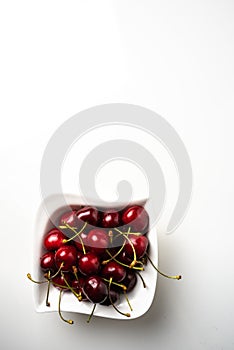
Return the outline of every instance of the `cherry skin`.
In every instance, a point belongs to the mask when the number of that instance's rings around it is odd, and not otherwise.
[[[111,261],[104,265],[104,266],[102,270],[102,276],[107,279],[108,279],[112,278],[114,282],[121,282],[126,276],[126,272],[125,268],[116,262],[115,261]]]
[[[88,300],[84,293],[83,292],[83,288],[85,280],[85,278],[79,277],[79,280],[75,279],[72,281],[71,286],[74,291],[78,294],[81,294],[82,298],[82,301],[86,301]]]
[[[46,272],[50,271],[52,272],[56,271],[55,258],[55,253],[51,251],[46,253],[40,258],[40,265],[43,271]]]
[[[76,212],[76,215],[80,222],[80,227],[86,222],[91,225],[95,226],[96,225],[98,221],[98,217],[99,215],[98,210],[94,207],[89,206],[85,206]]]
[[[79,251],[83,252],[83,248],[81,243],[81,239],[85,247],[87,247],[87,234],[85,232],[81,232],[78,237],[75,238],[74,241],[73,241],[76,247]]]
[[[83,291],[87,298],[92,302],[96,304],[97,303],[101,303],[105,301],[108,296],[108,290],[107,286],[104,282],[99,276],[95,275],[96,276],[91,276],[86,279],[83,287]]]
[[[126,292],[128,293],[132,291],[134,288],[137,282],[137,280],[136,273],[130,270],[129,270],[126,275],[126,276],[122,282],[122,284],[126,286],[127,288]]]
[[[60,223],[58,223],[62,226],[65,226],[63,225],[67,224],[72,227],[77,227],[79,223],[76,215],[76,211],[74,210],[67,212],[62,215],[60,219]]]
[[[71,271],[73,266],[75,266],[77,261],[77,251],[75,247],[67,245],[68,246],[60,247],[55,254],[55,261],[57,268],[60,268],[62,263],[63,263],[63,265],[61,269],[63,271]]]
[[[102,229],[93,229],[88,233],[86,242],[91,251],[99,255],[104,253],[106,249],[109,245],[109,237],[106,231]]]
[[[62,232],[55,228],[54,228],[47,233],[44,239],[44,247],[49,251],[51,251],[56,250],[65,245],[65,243],[63,243],[63,240],[67,238],[66,237]]]
[[[148,238],[145,236],[143,236],[129,235],[129,239],[131,242],[135,250],[137,259],[141,259],[145,254],[147,250],[148,244]],[[123,249],[126,253],[127,255],[133,259],[134,256],[133,249],[129,241],[126,241],[126,243]]]
[[[105,301],[100,304],[103,305],[108,306],[114,304],[118,302],[120,298],[119,293],[115,290],[111,289],[109,294]],[[110,300],[111,297],[111,302]]]
[[[146,231],[148,227],[149,222],[149,218],[148,214],[145,209],[141,206],[137,205],[134,205],[125,210],[122,215],[122,220],[123,224],[131,226],[133,232],[139,232],[146,233]]]
[[[97,275],[100,269],[100,261],[97,255],[91,252],[87,252],[89,253],[85,254],[79,259],[78,264],[79,271],[84,275]]]
[[[109,210],[104,212],[103,212],[101,220],[101,226],[104,228],[111,228],[120,226],[120,217],[119,212],[118,212],[114,210]]]
[[[69,273],[64,273],[64,276],[63,276],[60,274],[56,276],[52,279],[52,282],[55,287],[64,291],[69,291],[70,289],[68,288],[66,283],[67,281],[68,285],[72,286],[71,285],[71,277]],[[65,279],[66,281],[65,283]]]

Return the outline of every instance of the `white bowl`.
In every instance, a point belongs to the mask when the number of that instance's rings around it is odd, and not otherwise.
[[[143,285],[139,277],[135,288],[128,295],[133,310],[131,313],[124,297],[119,300],[121,301],[117,305],[120,310],[125,313],[130,311],[131,317],[129,318],[120,314],[111,306],[105,306],[98,304],[93,315],[113,319],[121,319],[126,320],[138,318],[148,311],[153,301],[156,289],[157,273],[150,263],[145,266],[145,270],[141,274],[145,281],[147,287],[143,289]],[[61,195],[53,195],[43,201],[39,208],[35,224],[33,258],[33,266],[32,277],[37,280],[43,280],[43,274],[40,268],[40,256],[44,253],[43,242],[44,236],[52,226],[49,220],[50,219],[45,209],[45,202],[48,207],[49,205],[50,210],[54,215],[58,215],[63,209],[57,205],[61,202]],[[53,286],[51,286],[49,299],[50,303],[50,307],[47,307],[45,302],[46,298],[47,283],[39,285],[37,284],[33,284],[33,291],[35,308],[37,312],[58,312],[58,305],[59,291]],[[85,314],[89,315],[93,307],[92,303],[86,302],[79,302],[73,294],[67,292],[63,294],[61,304],[61,311],[66,312],[72,312]],[[150,243],[150,256],[157,266],[158,260],[157,231],[154,229],[148,231],[148,236]],[[69,194],[63,195],[66,201],[70,205],[86,204],[81,197]],[[95,206],[99,206],[90,199],[89,204]]]

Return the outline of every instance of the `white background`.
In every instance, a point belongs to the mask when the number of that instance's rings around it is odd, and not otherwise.
[[[92,349],[96,346],[115,349],[126,348],[142,349],[234,349],[234,293],[233,270],[234,259],[233,248],[233,187],[234,169],[233,165],[234,61],[234,3],[230,0],[216,0],[112,1],[10,1],[0,1],[0,103],[1,131],[0,135],[1,163],[0,201],[1,209],[1,349],[67,349],[77,348]],[[184,221],[174,234],[167,237],[159,226],[159,261],[161,268],[172,273],[182,272],[183,280],[179,282],[164,279],[159,276],[155,300],[149,312],[138,320],[120,322],[96,318],[87,326],[85,316],[74,314],[75,326],[70,326],[61,322],[57,314],[35,314],[30,283],[25,276],[31,269],[33,227],[36,211],[40,202],[39,175],[41,157],[49,139],[58,126],[67,119],[83,109],[99,104],[111,102],[134,103],[151,109],[164,117],[178,132],[185,144],[192,162],[194,178],[193,199],[188,213]]]

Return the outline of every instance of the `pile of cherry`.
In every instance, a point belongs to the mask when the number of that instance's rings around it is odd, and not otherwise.
[[[50,307],[49,294],[51,285],[59,289],[59,296],[58,311],[62,320],[70,324],[74,322],[64,318],[61,312],[61,298],[63,292],[71,292],[79,303],[83,301],[93,303],[93,309],[88,319],[89,323],[97,304],[108,306],[112,305],[116,311],[125,316],[130,318],[130,312],[124,313],[118,309],[117,305],[121,295],[124,295],[131,312],[132,308],[127,294],[133,290],[139,277],[146,288],[144,280],[140,273],[143,269],[148,260],[156,270],[165,277],[179,280],[182,276],[169,276],[159,271],[150,258],[149,253],[149,241],[147,235],[149,227],[149,215],[143,206],[133,205],[121,211],[112,209],[101,211],[94,207],[86,206],[74,208],[60,216],[55,226],[45,235],[43,243],[45,252],[40,259],[40,266],[44,274],[44,281],[35,281],[30,274],[26,275],[32,282],[40,284],[47,283],[46,305]]]

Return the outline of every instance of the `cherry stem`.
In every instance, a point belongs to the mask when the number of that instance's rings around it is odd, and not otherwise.
[[[61,299],[63,291],[61,290],[60,289],[59,297],[58,308],[58,312],[61,319],[65,322],[69,324],[73,324],[74,323],[73,320],[69,319],[68,320],[63,317],[61,313]]]
[[[125,242],[124,242],[120,249],[118,250],[119,251],[112,256],[111,254],[111,258],[102,262],[102,264],[106,264],[117,257],[123,249],[125,244]],[[108,252],[106,249],[107,253],[108,253]]]
[[[36,281],[32,278],[30,273],[28,273],[27,276],[28,279],[34,283],[39,284],[48,283],[48,280],[42,281]]]
[[[139,272],[136,272],[139,277],[141,280],[144,288],[146,288],[146,284],[143,278]]]
[[[137,262],[136,251],[132,242],[129,238],[127,234],[125,234],[119,230],[115,228],[116,231],[122,233],[125,238],[128,241],[132,248],[133,254],[133,260],[130,265],[129,267],[131,268],[134,267]],[[128,234],[130,233],[129,231]]]
[[[124,293],[124,295],[130,309],[130,311],[133,311],[133,309],[131,305],[127,294],[125,290]]]
[[[48,276],[48,284],[47,288],[46,301],[46,306],[49,307],[50,307],[49,296],[51,282],[50,275],[51,273],[49,269]]]
[[[158,273],[167,278],[180,280],[182,277],[181,275],[177,275],[173,276],[168,275],[160,271],[155,265],[147,253],[146,254],[146,255],[151,264],[155,269]]]
[[[119,264],[125,267],[130,268],[136,270],[138,270],[143,271],[144,269],[144,267],[133,266],[125,264],[115,258],[112,259],[117,262]],[[105,251],[112,257],[111,253],[107,250]],[[136,262],[138,262],[137,260]]]
[[[94,314],[95,308],[96,308],[96,304],[95,303],[92,309],[91,313],[88,318],[87,322],[88,324],[91,320]]]
[[[48,274],[47,276],[48,280],[49,279],[52,279],[57,276],[60,272],[64,265],[64,263],[63,261],[60,265],[59,269],[57,271],[54,275],[49,278],[48,277]]]
[[[66,285],[71,292],[76,296],[79,301],[83,300],[82,299],[81,294],[76,293],[72,287],[70,286],[65,277],[62,271],[61,274],[63,278]]]
[[[113,281],[112,278],[109,280],[104,278],[103,279],[103,280],[109,283],[110,283],[110,281],[111,279],[111,283],[119,287],[121,287],[125,292],[127,289],[127,287],[125,285],[121,284],[118,283]]]
[[[76,234],[74,235],[68,239],[63,239],[63,243],[67,243],[71,241],[75,238],[81,234],[87,225],[87,222],[85,222],[83,226],[80,230],[80,231],[77,232],[76,229],[75,229],[69,225],[70,224],[65,223],[65,226],[71,230]]]
[[[77,267],[75,266],[72,267],[73,271],[73,272],[77,281],[79,282],[79,279],[77,273]]]
[[[112,276],[109,281],[108,290],[108,297],[110,301],[111,304],[116,311],[124,316],[128,317],[132,316],[128,313],[124,313],[119,310],[114,304],[112,300],[110,292],[111,284],[113,283],[112,280]]]

